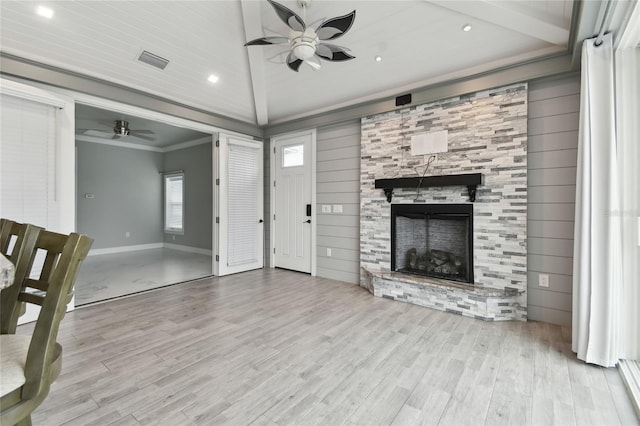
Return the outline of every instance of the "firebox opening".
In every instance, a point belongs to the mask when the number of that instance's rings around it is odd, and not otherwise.
[[[393,204],[391,212],[391,267],[393,271],[450,280],[470,284],[474,284],[473,271],[473,204]]]

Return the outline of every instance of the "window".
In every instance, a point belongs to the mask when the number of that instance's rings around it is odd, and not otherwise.
[[[165,232],[176,233],[182,234],[184,231],[184,173],[168,175],[164,176],[165,215]]]
[[[283,161],[283,167],[287,167],[304,166],[304,145],[295,145],[283,147],[282,155]]]

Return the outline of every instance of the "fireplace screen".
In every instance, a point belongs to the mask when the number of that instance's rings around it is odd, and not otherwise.
[[[391,267],[394,271],[444,279],[473,284],[473,204],[393,204],[391,212]]]

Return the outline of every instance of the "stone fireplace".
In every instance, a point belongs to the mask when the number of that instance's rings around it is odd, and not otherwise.
[[[527,320],[527,84],[523,83],[484,91],[363,118],[361,123],[360,218],[360,247],[361,285],[377,296],[420,305],[485,320]],[[440,147],[435,161],[427,163],[429,156],[415,150],[414,142],[437,139]],[[445,212],[453,206],[461,211]],[[443,144],[441,134],[447,135]]]
[[[473,206],[469,204],[393,204],[391,208],[391,270],[420,276],[444,279],[473,285]]]

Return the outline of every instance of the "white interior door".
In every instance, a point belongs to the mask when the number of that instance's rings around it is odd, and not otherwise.
[[[218,233],[219,237],[218,252],[218,275],[224,275],[262,268],[264,264],[263,167],[263,144],[252,140],[221,134],[219,140],[219,192]]]
[[[275,237],[274,266],[307,273],[312,273],[312,148],[312,133],[306,133],[282,137],[274,139],[275,155],[275,217],[274,221]]]

